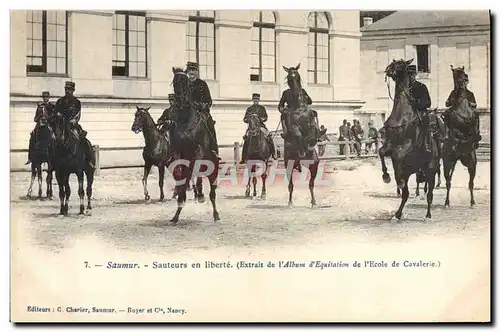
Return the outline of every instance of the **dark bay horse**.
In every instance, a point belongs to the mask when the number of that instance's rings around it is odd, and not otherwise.
[[[468,77],[463,68],[454,68],[451,66],[456,94],[456,99],[451,101],[451,112],[447,115],[448,119],[445,123],[449,130],[449,138],[443,143],[443,160],[444,176],[446,180],[446,187],[447,191],[445,203],[445,207],[449,207],[449,195],[451,187],[451,180],[458,159],[468,169],[469,177],[470,204],[472,208],[475,204],[473,191],[474,187],[474,180],[476,172],[477,161],[475,141],[476,135],[479,135],[478,130],[478,120],[474,110],[470,107],[466,92],[466,85],[468,82]]]
[[[90,215],[92,209],[91,205],[92,189],[95,169],[89,164],[95,165],[94,155],[91,156],[92,160],[88,160],[85,152],[84,143],[79,139],[78,134],[73,132],[70,127],[70,124],[62,114],[58,113],[55,116],[54,126],[55,136],[55,154],[54,169],[59,188],[60,208],[59,216],[67,216],[68,212],[68,207],[71,190],[69,182],[69,178],[71,174],[76,174],[78,181],[78,193],[80,200],[80,206],[79,215]],[[84,205],[84,174],[87,180],[87,185],[86,190],[88,202],[86,212]]]
[[[402,216],[402,212],[409,196],[408,179],[411,175],[421,171],[428,185],[427,200],[428,204],[426,218],[431,218],[431,207],[435,182],[435,175],[439,166],[439,157],[438,144],[437,140],[431,140],[431,154],[426,154],[424,150],[424,141],[426,133],[422,129],[419,118],[413,108],[411,100],[408,67],[414,59],[408,61],[400,60],[391,62],[385,70],[385,75],[396,82],[394,102],[391,114],[385,123],[385,140],[379,151],[383,174],[383,179],[385,183],[390,183],[390,176],[387,172],[384,158],[389,155],[393,162],[396,184],[402,191],[401,203],[395,215],[399,221]]]
[[[210,148],[209,142],[211,134],[206,124],[207,118],[203,113],[196,110],[193,105],[188,77],[181,68],[173,68],[173,82],[176,104],[172,117],[174,124],[172,129],[171,140],[172,147],[174,151],[174,160],[170,166],[176,185],[177,201],[178,205],[177,210],[170,222],[177,223],[181,212],[186,202],[186,192],[192,177],[197,178],[196,187],[196,191],[198,202],[204,202],[204,197],[202,185],[202,176],[206,176],[210,184],[210,191],[209,195],[213,210],[213,217],[215,221],[220,220],[220,217],[216,207],[216,192],[219,167],[219,160]]]
[[[165,169],[168,165],[170,145],[169,138],[164,135],[157,127],[149,111],[150,108],[140,108],[136,106],[137,109],[135,113],[134,120],[131,129],[135,134],[142,132],[144,137],[145,143],[142,155],[145,163],[144,168],[144,173],[142,181],[144,192],[146,202],[150,201],[150,196],[147,187],[147,180],[153,165],[158,167],[159,175],[160,201],[163,201],[165,197],[163,188],[164,184]]]
[[[250,174],[255,174],[257,166],[256,162],[259,162],[260,167],[264,169],[261,176],[262,182],[262,187],[261,198],[266,199],[266,183],[268,166],[268,162],[272,154],[268,139],[264,132],[262,130],[261,120],[256,114],[252,114],[248,119],[248,129],[247,133],[248,141],[248,150],[246,167]],[[256,188],[257,180],[257,176],[249,176],[245,194],[246,197],[250,197],[250,182],[252,179],[253,185],[253,197],[257,196],[257,192]]]
[[[317,175],[319,163],[319,158],[314,147],[317,142],[319,134],[315,129],[314,123],[312,123],[313,113],[311,109],[305,105],[302,89],[300,75],[298,71],[300,64],[296,67],[292,67],[288,68],[283,66],[284,70],[288,73],[287,78],[287,82],[292,92],[292,96],[299,107],[288,109],[288,130],[290,139],[285,140],[284,151],[284,164],[287,169],[286,173],[289,180],[289,200],[288,205],[293,206],[292,196],[294,187],[292,178],[294,169],[302,173],[302,163],[306,162],[310,173],[309,188],[311,196],[311,207],[317,206],[314,193],[314,182]]]
[[[47,162],[47,171],[46,182],[47,186],[46,193],[47,198],[52,199],[53,195],[52,185],[53,173],[53,163],[55,156],[54,145],[55,147],[55,141],[51,127],[51,120],[48,116],[45,110],[45,105],[41,104],[37,108],[43,108],[42,112],[43,116],[38,121],[38,125],[33,135],[34,144],[30,148],[29,153],[31,157],[31,180],[26,197],[31,197],[33,185],[36,175],[38,179],[38,198],[42,198],[42,164]]]

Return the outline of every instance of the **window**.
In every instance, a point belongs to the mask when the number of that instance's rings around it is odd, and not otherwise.
[[[416,52],[417,68],[417,72],[420,73],[430,73],[429,56],[429,45],[416,45],[415,48]]]
[[[146,24],[145,13],[137,12],[116,12],[113,18],[113,49],[112,76],[143,77],[147,77],[147,69]]]
[[[328,33],[329,23],[326,14],[322,12],[313,12],[309,14],[308,21],[309,25],[308,44],[308,83],[329,84],[329,37]]]
[[[26,22],[27,26],[27,73],[37,73],[58,74],[63,75],[67,73],[67,13],[64,11],[50,11],[28,10]]]
[[[200,78],[205,79],[215,79],[215,27],[214,23],[215,19],[215,11],[194,11],[189,17],[189,21],[187,24],[187,46],[186,48],[188,61],[196,62],[199,67]]]
[[[467,73],[468,72],[470,71],[470,43],[457,43],[456,46],[456,62],[453,66],[460,67],[464,66]]]
[[[276,47],[275,46],[275,17],[273,12],[269,12],[259,11],[255,16],[252,30],[251,51],[250,81],[271,82],[275,82],[276,63],[275,56]]]

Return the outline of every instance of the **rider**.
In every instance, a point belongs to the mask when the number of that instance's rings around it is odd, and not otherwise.
[[[171,116],[175,102],[175,94],[170,94],[168,95],[169,103],[169,107],[165,109],[163,113],[160,117],[157,122],[157,125],[160,126],[160,132],[161,132],[165,135],[166,135],[168,131],[170,126]]]
[[[42,97],[43,101],[37,104],[36,112],[34,118],[34,122],[36,123],[35,127],[30,134],[28,160],[25,164],[29,164],[31,161],[31,151],[35,142],[34,141],[34,135],[39,127],[41,118],[45,118],[45,119],[50,117],[55,113],[55,109],[53,104],[49,101],[50,99],[50,95],[49,91],[42,91]]]
[[[460,87],[455,88],[457,89],[452,90],[447,100],[446,101],[445,106],[449,108],[444,112],[444,120],[447,127],[449,128],[449,114],[453,111],[453,107],[458,97]],[[469,107],[473,110],[477,109],[477,105],[474,94],[469,90],[468,90],[467,86],[469,82],[467,74],[465,78],[462,83],[466,93],[466,97],[469,103]],[[477,146],[478,142],[482,139],[479,128],[479,117],[477,112],[474,112],[476,119],[476,136],[474,140],[475,145]]]
[[[289,88],[284,91],[278,105],[278,109],[282,116],[280,117],[283,129],[283,134],[280,135],[284,139],[288,139],[289,130],[287,121],[288,115],[290,110],[297,109],[304,107],[309,109],[311,104],[312,104],[312,100],[303,87],[302,90],[302,95],[303,97],[302,102],[305,103],[301,105],[297,105],[291,89]],[[318,116],[316,111],[312,110],[314,118],[314,124],[320,137],[326,133],[326,129],[320,130],[318,123]]]
[[[205,113],[207,122],[206,123],[210,133],[210,147],[213,153],[220,159],[218,146],[216,137],[215,122],[210,114],[210,108],[212,105],[212,101],[210,91],[207,83],[199,78],[198,67],[197,63],[193,62],[188,62],[186,70],[190,83],[191,95],[193,102],[194,108]]]
[[[258,116],[261,122],[261,129],[264,134],[268,140],[271,150],[272,157],[276,160],[275,154],[275,150],[274,143],[270,134],[265,124],[268,118],[268,116],[265,107],[259,104],[260,98],[260,94],[254,92],[252,96],[253,105],[247,108],[243,121],[248,124],[249,120],[249,117],[254,114]],[[247,154],[248,146],[248,136],[247,138],[248,128],[247,131],[243,137],[244,138],[244,142],[242,150],[242,158],[240,164],[246,163]]]
[[[424,144],[425,152],[431,153],[431,134],[429,128],[429,117],[427,114],[427,110],[431,105],[431,99],[426,85],[416,80],[417,71],[415,65],[410,65],[409,68],[410,90],[411,100],[414,110],[418,113],[417,116],[422,120],[424,136]]]
[[[91,167],[95,167],[92,162],[93,158],[93,149],[90,143],[86,138],[87,132],[83,129],[79,123],[81,116],[81,104],[79,100],[73,95],[75,90],[75,83],[70,81],[66,81],[64,89],[65,89],[65,96],[57,100],[55,108],[56,112],[62,114],[69,123],[74,131],[78,136],[80,140],[83,145],[88,162]]]

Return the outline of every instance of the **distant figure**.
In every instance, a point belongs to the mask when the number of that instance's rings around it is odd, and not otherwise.
[[[361,155],[361,148],[362,130],[360,125],[359,124],[358,120],[354,119],[356,120],[353,120],[353,125],[351,128],[352,135],[352,139],[355,143],[354,144],[354,148],[358,157]]]
[[[339,136],[338,141],[349,141],[350,139],[350,131],[348,123],[346,119],[343,120],[343,125],[339,127]],[[343,144],[345,145],[340,145],[340,155],[342,155],[347,154],[343,151],[345,151],[345,146],[347,145]]]
[[[374,128],[373,123],[371,120],[368,124],[369,129],[368,130],[368,138],[369,142],[367,144],[366,142],[365,151],[367,155],[370,151],[371,153],[372,145],[374,142],[376,151],[378,151],[379,145],[378,143],[379,133],[375,127]]]
[[[330,140],[326,134],[326,129],[323,124],[320,127],[320,131],[325,133],[319,137],[318,141],[321,142],[330,141]],[[322,144],[319,144],[318,146],[318,150],[319,156],[323,156],[325,152],[326,148],[326,145]]]

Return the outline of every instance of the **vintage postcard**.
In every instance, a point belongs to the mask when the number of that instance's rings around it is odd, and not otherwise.
[[[409,10],[311,10],[11,10],[10,15],[10,224],[11,322],[491,322],[491,260],[491,76],[491,13],[487,10]]]

